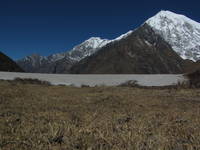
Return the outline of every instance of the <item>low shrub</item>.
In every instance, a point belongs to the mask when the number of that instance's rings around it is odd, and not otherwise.
[[[51,83],[47,81],[43,81],[38,79],[26,78],[16,78],[12,81],[23,84],[32,84],[45,85],[51,85]]]
[[[119,85],[119,87],[134,87],[144,89],[186,89],[190,88],[189,83],[186,79],[186,81],[178,81],[178,83],[172,85],[160,86],[145,86],[139,85],[137,81],[133,80],[128,80],[130,81],[127,81]]]
[[[121,87],[139,87],[140,86],[137,81],[133,80],[129,80],[119,85]]]
[[[184,75],[188,78],[189,84],[189,86],[192,88],[200,88],[200,69],[197,70],[191,73]]]
[[[81,88],[87,88],[91,86],[87,85],[83,84],[82,83]]]

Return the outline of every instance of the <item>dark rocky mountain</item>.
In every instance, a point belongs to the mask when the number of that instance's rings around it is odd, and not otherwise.
[[[71,73],[80,74],[159,74],[180,73],[184,72],[184,65],[183,60],[161,36],[155,33],[155,32],[149,25],[145,23],[145,24],[137,29],[125,38],[119,41],[115,41],[109,44],[104,47],[99,51],[93,55],[82,60],[76,64],[70,69]]]
[[[20,60],[17,61],[18,65],[23,68],[26,72],[37,73],[69,73],[68,71],[70,68],[76,61],[74,61],[70,59],[69,58],[64,56],[64,57],[57,60],[53,60],[53,56],[45,57],[41,56],[37,54],[33,54],[33,55],[25,57],[24,59]]]
[[[1,52],[0,53],[0,71],[16,72],[24,72],[14,61],[7,56]]]
[[[91,55],[102,48],[104,46],[108,43],[109,43],[109,40],[105,39],[102,39],[98,37],[93,37],[76,46],[71,50],[62,53],[54,54],[51,55],[46,57],[47,56],[41,56],[37,54],[35,54],[26,57],[17,61],[17,64],[23,68],[26,72],[39,73],[68,73],[70,67],[75,63]]]
[[[149,35],[144,35],[149,33],[139,33],[140,28],[135,31],[130,31],[113,40],[102,39],[98,37],[93,37],[74,47],[72,50],[61,53],[55,54],[45,57],[46,56],[35,55],[29,56],[17,61],[17,64],[27,72],[48,73],[87,73],[91,72],[96,73],[146,73],[178,73],[187,72],[193,70],[199,66],[198,60],[200,60],[200,23],[196,22],[185,16],[168,11],[161,11],[146,21],[144,26],[151,29],[151,35],[157,37],[149,37]],[[175,51],[180,57],[176,56]],[[152,39],[155,43],[151,43]],[[165,49],[165,51],[158,51]],[[172,48],[174,52],[171,52]],[[167,58],[172,56],[172,58]],[[100,60],[93,60],[98,59]]]

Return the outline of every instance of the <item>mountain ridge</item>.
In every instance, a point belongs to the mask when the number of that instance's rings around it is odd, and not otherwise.
[[[82,60],[76,64],[71,68],[71,73],[78,74],[166,74],[183,73],[183,61],[177,53],[173,51],[170,45],[166,42],[164,40],[160,35],[156,34],[153,30],[148,24],[144,24],[144,25],[140,27],[128,36],[122,40],[111,43],[106,46],[96,53]]]
[[[191,60],[195,62],[200,60],[200,23],[194,21],[187,17],[183,15],[176,14],[170,11],[160,11],[154,16],[146,20],[139,28],[145,24],[147,24],[158,34],[167,42],[168,42],[176,53],[182,58]],[[34,61],[34,57],[28,55],[27,58],[22,59],[17,61],[18,64],[28,72],[51,73],[70,73],[69,70],[73,65],[86,58],[96,53],[100,50],[105,46],[114,42],[122,40],[131,34],[138,29],[135,29],[123,34],[115,39],[111,40],[106,39],[102,39],[99,37],[92,37],[68,51],[61,53],[53,54],[49,56],[38,56]],[[193,33],[198,33],[194,36],[193,38]]]
[[[121,35],[115,39],[111,40],[106,39],[102,39],[99,37],[92,37],[78,45],[74,47],[70,50],[65,52],[53,54],[48,56],[43,56],[36,54],[31,55],[24,58],[16,61],[22,68],[28,72],[37,73],[68,73],[68,69],[74,64],[87,57],[88,57],[96,52],[103,47],[108,44],[122,39],[128,36],[133,31],[130,31],[126,33]]]

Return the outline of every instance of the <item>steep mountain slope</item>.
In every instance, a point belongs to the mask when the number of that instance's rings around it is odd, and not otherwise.
[[[173,50],[169,44],[163,40],[163,38],[156,34],[149,25],[145,24],[128,35],[128,36],[121,40],[110,43],[104,47],[99,51],[93,55],[82,60],[76,64],[71,68],[71,73],[86,74],[129,74],[133,73],[140,74],[147,74],[182,73],[183,71],[183,61],[179,55],[175,52]]]
[[[24,72],[14,61],[7,56],[1,52],[0,53],[0,71],[4,71],[15,72]]]
[[[195,61],[200,60],[200,23],[194,21],[187,17],[183,15],[176,14],[172,12],[168,11],[160,11],[160,12],[151,18],[146,21],[146,23],[152,27],[154,31],[163,37],[172,47],[183,59],[189,59]]]

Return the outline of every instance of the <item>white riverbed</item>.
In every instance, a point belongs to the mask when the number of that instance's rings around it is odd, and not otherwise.
[[[48,74],[28,73],[18,73],[4,72],[0,72],[0,79],[7,80],[12,80],[16,78],[28,78],[37,79],[45,81],[49,81],[51,84],[56,85],[73,85],[79,87],[82,85],[86,85],[91,86],[99,85],[114,86],[119,85],[126,82],[126,81],[133,80],[137,81],[139,85],[146,86],[164,86],[171,85],[187,80],[182,76],[184,75],[165,74],[151,75],[147,74],[143,74],[137,75],[139,74],[119,75],[120,74],[114,75],[103,75],[99,74],[95,75],[91,74],[89,75],[85,75],[65,74]]]

